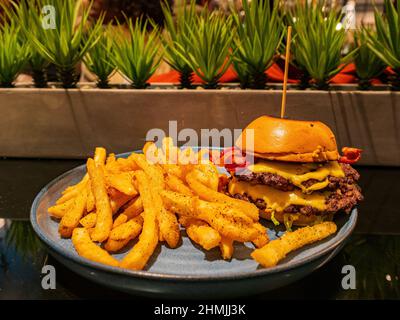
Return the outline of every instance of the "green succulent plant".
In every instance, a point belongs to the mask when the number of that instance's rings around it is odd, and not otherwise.
[[[269,0],[252,1],[250,5],[248,0],[243,0],[243,9],[245,14],[243,22],[238,12],[233,12],[234,21],[237,31],[237,35],[234,40],[234,67],[239,78],[242,87],[249,86],[255,89],[264,89],[267,81],[266,71],[273,63],[282,39],[282,22],[281,17],[278,12],[278,2],[271,8]]]
[[[83,59],[86,66],[90,72],[94,73],[97,77],[97,86],[100,88],[109,88],[109,79],[115,71],[115,66],[112,62],[113,52],[113,40],[111,35],[110,26],[109,26],[104,29],[99,29],[99,39],[97,43],[87,52]]]
[[[294,65],[305,73],[306,78],[309,76],[315,88],[325,90],[329,88],[329,82],[331,78],[341,71],[344,67],[353,57],[358,49],[350,51],[347,55],[342,56],[342,51],[346,38],[346,32],[341,26],[341,20],[342,16],[333,10],[326,11],[324,8],[325,1],[317,1],[311,5],[306,2],[303,4],[298,3],[288,16],[290,23],[293,28],[292,57]]]
[[[375,10],[375,20],[377,36],[373,37],[370,31],[370,35],[368,43],[368,47],[387,65],[391,67],[395,73],[391,80],[392,88],[394,90],[400,90],[400,16],[400,4],[399,0],[396,7],[393,2],[389,0],[384,0],[385,14],[380,13],[376,7]]]
[[[40,33],[38,29],[43,27],[36,24],[34,16],[40,14],[37,0],[33,0],[31,1],[21,1],[17,3],[11,2],[12,6],[8,7],[7,14],[10,19],[14,19],[22,26],[21,30],[30,30],[30,32],[38,37]],[[28,63],[32,71],[32,75],[35,87],[42,88],[47,87],[47,79],[46,68],[49,64],[47,59],[39,53],[35,46],[29,40],[29,35],[25,32],[20,32],[21,41],[26,42],[29,47],[29,52]]]
[[[184,62],[188,64],[193,71],[203,80],[205,89],[214,89],[218,87],[220,79],[231,64],[231,46],[235,32],[231,16],[227,18],[223,13],[215,11],[211,13],[206,8],[196,18],[193,24],[189,29],[187,34],[183,35],[184,46],[176,42],[177,53]]]
[[[368,45],[368,41],[372,38],[372,42],[377,37],[376,33],[370,30],[363,28],[354,34],[355,46],[358,50],[355,56],[354,61],[356,68],[356,72],[358,80],[359,85],[359,89],[364,90],[368,90],[371,86],[371,79],[379,76],[384,70],[386,66],[384,62],[370,49]]]
[[[112,61],[123,74],[127,78],[131,81],[133,89],[144,89],[149,85],[148,80],[154,73],[158,67],[162,58],[159,53],[161,45],[159,37],[159,30],[156,26],[150,31],[146,31],[148,25],[148,21],[144,21],[142,18],[138,18],[133,24],[132,19],[127,19],[128,32],[128,36],[121,30],[122,26],[119,24],[119,32],[115,32],[113,36],[114,42],[114,48],[112,57]]]
[[[190,33],[194,27],[196,19],[195,1],[191,0],[189,6],[184,6],[181,10],[177,12],[176,21],[174,21],[174,16],[167,2],[162,3],[162,8],[165,19],[164,25],[166,32],[162,38],[164,49],[165,61],[175,70],[179,72],[180,76],[180,88],[192,88],[193,74],[193,70],[189,64],[185,60],[181,59],[180,53],[182,49],[187,56],[190,51],[190,47],[185,40],[190,37]]]
[[[102,27],[103,15],[97,20],[91,28],[88,28],[89,22],[89,14],[92,2],[87,7],[83,6],[81,0],[37,0],[38,9],[47,6],[51,6],[55,9],[54,23],[54,28],[43,28],[42,23],[45,16],[37,11],[32,11],[33,28],[27,25],[21,25],[29,40],[43,57],[56,66],[58,78],[64,88],[75,88],[78,81],[78,75],[76,71],[77,66],[87,52],[96,44],[100,37],[99,31]]]
[[[15,19],[9,19],[0,26],[0,87],[14,87],[14,81],[21,70],[27,62],[29,54],[29,49],[27,44],[21,41],[21,30]]]

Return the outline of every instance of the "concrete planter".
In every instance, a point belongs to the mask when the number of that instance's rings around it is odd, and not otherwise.
[[[199,90],[153,89],[147,90],[113,89],[106,90],[92,89],[75,89],[66,91],[62,89],[42,89],[17,88],[13,89],[0,89],[0,156],[21,157],[80,158],[91,155],[95,146],[103,146],[116,153],[137,149],[143,145],[147,130],[154,128],[168,129],[168,120],[177,120],[178,129],[192,128],[198,131],[203,128],[242,128],[253,119],[262,114],[279,115],[280,109],[281,91],[275,90],[256,91],[248,90]],[[362,164],[373,165],[400,165],[400,93],[385,91],[372,91],[366,92],[346,90],[338,91],[304,91],[288,90],[286,114],[291,118],[315,120],[323,121],[331,127],[336,135],[339,146],[354,146],[364,149]]]

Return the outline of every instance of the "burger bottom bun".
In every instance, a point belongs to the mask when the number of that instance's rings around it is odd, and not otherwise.
[[[328,214],[324,215],[322,220],[321,221],[321,216],[312,215],[308,216],[300,214],[298,214],[298,219],[297,219],[293,221],[293,225],[298,226],[306,226],[313,225],[317,223],[319,223],[325,220],[331,220],[332,215]],[[260,217],[269,220],[271,220],[271,212],[263,210],[260,210]],[[274,217],[275,219],[281,223],[284,223],[284,214],[281,212],[275,212]]]

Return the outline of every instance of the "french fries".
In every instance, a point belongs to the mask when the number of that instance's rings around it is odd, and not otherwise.
[[[83,217],[79,222],[83,227],[87,229],[94,228],[96,224],[97,216],[97,214],[93,212],[92,212]]]
[[[125,256],[121,262],[121,267],[136,270],[142,270],[156,248],[158,241],[158,233],[159,233],[157,221],[157,214],[152,195],[150,191],[151,186],[149,177],[143,171],[139,170],[133,175],[137,179],[139,192],[142,200],[144,209],[143,216],[143,229],[138,241],[128,254]]]
[[[193,241],[198,244],[206,250],[210,250],[215,247],[219,246],[220,242],[221,242],[221,238],[220,234],[206,223],[198,219],[184,217],[180,217],[179,222],[184,226],[189,237]]]
[[[110,252],[114,252],[118,251],[124,247],[131,240],[136,238],[140,233],[142,229],[143,219],[140,215],[134,218],[113,228],[107,241],[105,244],[105,249]]]
[[[84,187],[81,192],[76,197],[73,204],[71,205],[71,209],[66,212],[61,219],[59,226],[59,232],[62,237],[67,238],[71,237],[73,231],[79,224],[79,222],[83,215],[86,208],[87,193]]]
[[[222,237],[219,247],[220,247],[221,255],[224,260],[229,260],[232,258],[234,250],[233,244],[233,240],[226,237]]]
[[[189,185],[192,190],[202,199],[211,202],[215,202],[219,203],[226,204],[239,210],[243,212],[249,216],[254,221],[258,221],[259,217],[259,211],[257,207],[253,204],[245,201],[232,198],[224,194],[209,188],[196,179],[196,176],[194,172],[191,172],[186,175],[186,181]],[[218,184],[216,188],[218,189]]]
[[[103,242],[107,239],[112,227],[113,222],[112,217],[112,211],[109,198],[107,192],[105,182],[104,174],[102,166],[96,166],[94,160],[89,158],[87,162],[87,168],[89,176],[91,180],[91,185],[95,200],[97,217],[96,224],[93,231],[91,235],[91,239],[98,242]]]
[[[337,229],[336,223],[331,222],[325,222],[311,226],[301,228],[291,232],[287,232],[280,238],[270,242],[262,248],[254,250],[251,255],[256,261],[264,267],[273,267],[289,253],[304,246],[323,239],[335,233]]]
[[[104,250],[94,243],[92,241],[90,237],[87,229],[83,228],[74,228],[72,236],[72,242],[75,248],[79,255],[90,260],[112,266],[119,266],[119,261],[111,256],[106,250]]]
[[[133,153],[126,158],[118,158],[113,154],[107,155],[105,148],[96,148],[94,157],[87,160],[87,172],[79,182],[66,188],[53,206],[49,207],[48,212],[54,219],[60,219],[59,233],[62,238],[70,238],[78,254],[90,260],[114,266],[136,270],[144,269],[160,241],[172,248],[179,246],[181,235],[180,225],[185,228],[186,234],[191,240],[205,250],[219,248],[223,260],[233,259],[235,242],[252,242],[255,248],[251,255],[258,263],[265,267],[273,267],[290,252],[310,243],[320,240],[336,232],[336,225],[331,221],[285,233],[280,239],[269,241],[266,228],[259,221],[259,213],[256,206],[248,202],[232,198],[219,191],[221,176],[213,163],[202,157],[210,151],[204,149],[197,152],[190,148],[181,150],[174,146],[171,138],[164,138],[160,149],[152,142],[147,142],[143,149],[145,155]],[[120,262],[109,253],[121,252],[124,247],[127,253]],[[137,239],[136,244],[130,249],[131,240]],[[147,158],[148,153],[152,155],[152,159]]]

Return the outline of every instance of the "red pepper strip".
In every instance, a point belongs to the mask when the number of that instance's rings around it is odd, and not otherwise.
[[[342,150],[343,156],[340,157],[339,160],[340,163],[353,164],[360,160],[362,151],[362,149],[346,147],[343,147]]]

